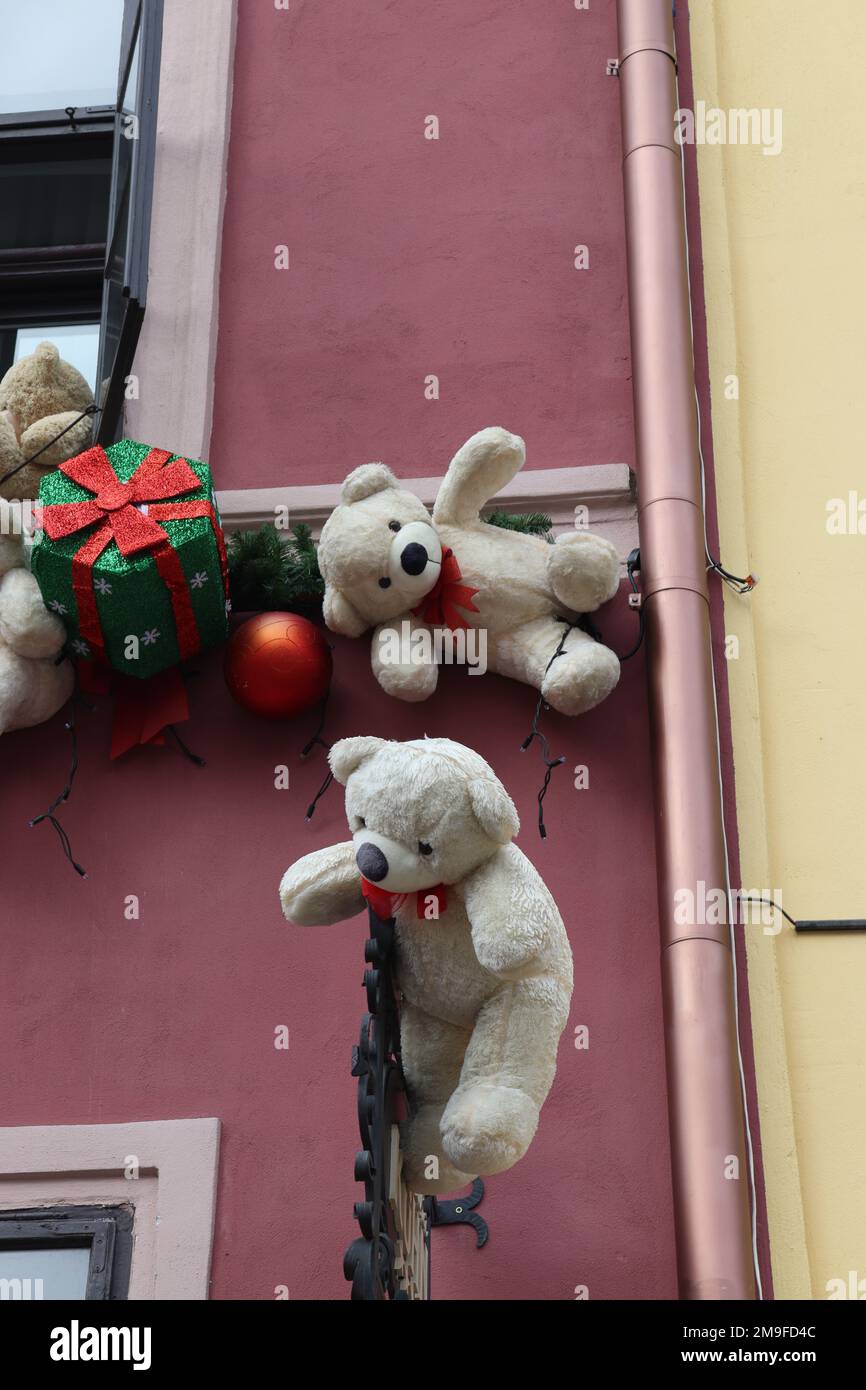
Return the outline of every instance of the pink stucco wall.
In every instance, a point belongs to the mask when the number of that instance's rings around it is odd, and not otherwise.
[[[526,436],[530,468],[632,460],[632,445],[617,82],[605,76],[605,61],[617,51],[613,0],[577,12],[570,0],[528,5],[506,0],[329,1],[295,0],[287,13],[265,5],[240,5],[221,283],[221,318],[212,457],[222,487],[338,480],[357,463],[379,458],[410,477],[442,470],[463,439],[487,424],[502,424]],[[440,400],[425,400],[424,380],[430,373],[440,377]],[[577,244],[589,246],[590,270],[572,268]],[[290,270],[274,270],[276,245],[289,246]],[[427,115],[440,119],[439,141],[423,138]]]
[[[363,1007],[364,917],[331,929],[291,929],[280,914],[275,888],[284,869],[298,854],[347,837],[340,790],[328,792],[310,826],[302,814],[322,774],[322,762],[298,763],[311,720],[280,726],[257,721],[232,705],[214,653],[190,685],[194,720],[183,732],[209,765],[197,770],[172,750],[143,750],[111,764],[106,704],[80,715],[81,771],[63,820],[90,877],[82,883],[69,869],[47,825],[30,831],[25,820],[48,804],[65,775],[69,747],[60,721],[0,741],[0,774],[6,789],[4,862],[21,868],[7,877],[0,1011],[0,1112],[4,1124],[99,1123],[214,1115],[223,1121],[213,1281],[214,1297],[267,1299],[284,1283],[294,1298],[343,1298],[342,1249],[354,1235],[355,1086],[348,1067]],[[571,1022],[561,1044],[559,1073],[531,1154],[509,1174],[490,1180],[483,1211],[493,1231],[487,1249],[476,1253],[469,1230],[434,1232],[434,1278],[437,1297],[570,1299],[577,1284],[588,1284],[592,1298],[675,1296],[661,1026],[647,736],[641,664],[631,663],[614,698],[578,722],[547,716],[548,736],[569,761],[554,777],[546,803],[549,838],[543,845],[534,827],[540,758],[518,750],[531,720],[532,691],[448,669],[435,699],[422,710],[384,700],[372,679],[364,643],[337,640],[329,737],[361,731],[401,738],[426,733],[466,739],[492,762],[514,796],[524,823],[519,842],[556,894],[574,948],[576,984]],[[629,614],[605,623],[621,650],[632,633]],[[588,762],[592,789],[574,791],[569,768]],[[291,790],[274,790],[274,767],[285,761],[291,768]],[[570,1039],[580,1023],[590,1027],[590,1050],[576,1051]],[[289,1053],[274,1050],[274,1028],[290,1028]],[[140,920],[125,920],[124,899],[140,896]]]
[[[605,60],[616,52],[613,4],[521,6],[506,0],[405,0],[405,4],[295,1],[287,14],[268,5],[240,5],[211,459],[220,488],[339,480],[355,463],[381,458],[406,475],[435,473],[474,429],[499,422],[526,436],[531,467],[633,460],[616,82],[605,76]],[[278,911],[276,883],[296,856],[345,836],[340,794],[332,790],[309,827],[302,816],[323,765],[296,761],[312,721],[274,727],[233,707],[212,654],[191,685],[194,719],[187,738],[209,761],[199,772],[171,751],[145,750],[110,765],[106,710],[82,714],[80,779],[63,817],[91,877],[80,883],[62,859],[49,828],[25,828],[62,782],[68,752],[60,722],[0,742],[7,863],[7,926],[0,979],[0,1112],[4,1124],[119,1121],[215,1114],[224,1125],[214,1256],[214,1297],[267,1299],[284,1283],[294,1298],[345,1298],[341,1252],[354,1234],[355,1085],[348,1064],[362,1009],[364,919],[321,931],[290,930]],[[519,842],[546,878],[568,923],[577,985],[555,1085],[531,1153],[512,1173],[490,1180],[484,1208],[492,1239],[477,1253],[469,1230],[434,1232],[435,1297],[569,1299],[585,1284],[593,1299],[676,1296],[660,1000],[647,727],[642,657],[629,664],[616,694],[579,722],[545,716],[554,751],[567,754],[546,801],[550,838],[542,845],[533,826],[541,758],[518,750],[532,717],[531,690],[448,670],[434,699],[420,708],[387,701],[371,679],[365,642],[335,641],[335,680],[327,734],[446,735],[470,743],[491,761],[515,797],[524,825]],[[621,650],[632,644],[634,620],[621,597],[602,618],[605,636]],[[589,764],[590,791],[574,791],[570,767]],[[577,1052],[569,1039],[578,1024],[590,1027],[590,1050]],[[274,766],[290,763],[291,790],[273,789]],[[273,270],[275,244],[290,245],[291,270]],[[590,246],[590,271],[571,268],[576,243]],[[140,895],[140,921],[124,920],[124,897]],[[439,143],[422,139],[427,114],[441,120]],[[441,400],[424,400],[426,374],[440,376]],[[290,1052],[273,1049],[277,1025],[290,1027]]]

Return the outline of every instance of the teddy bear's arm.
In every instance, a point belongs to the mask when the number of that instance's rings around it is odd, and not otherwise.
[[[46,608],[36,581],[30,572],[21,567],[9,571],[0,582],[0,637],[17,656],[34,659],[54,657],[59,653],[65,642],[65,629],[60,619]]]
[[[505,486],[523,466],[525,455],[523,440],[498,426],[480,431],[469,439],[454,456],[438,493],[433,512],[434,524],[463,525],[478,520],[480,508]]]
[[[462,889],[476,955],[483,968],[505,979],[521,977],[545,948],[558,912],[548,891],[531,864],[514,845],[509,844],[501,849],[464,880]]]
[[[356,862],[353,841],[348,841],[313,852],[296,861],[285,873],[280,885],[280,899],[284,914],[289,921],[299,926],[330,925],[357,915],[365,907],[361,891],[361,877]]]
[[[438,669],[431,631],[426,624],[408,612],[379,626],[374,632],[371,649],[371,661],[373,672],[382,689],[390,695],[408,702],[418,702],[426,699],[435,692],[438,679]],[[422,632],[426,635],[413,641],[412,634]]]

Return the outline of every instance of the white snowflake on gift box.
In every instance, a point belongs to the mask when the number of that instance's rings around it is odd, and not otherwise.
[[[71,644],[74,651],[80,656],[85,658],[90,656],[90,649],[87,643],[81,639],[77,639]]]
[[[198,571],[190,578],[190,586],[195,589],[201,589],[208,580],[209,577],[206,571]]]
[[[100,594],[104,596],[111,594],[112,590],[112,586],[110,582],[103,577],[99,577],[94,582],[93,588]]]
[[[225,604],[225,608],[226,616],[230,615],[232,610],[232,603],[230,599],[226,599]]]
[[[68,609],[63,603],[56,599],[50,601],[48,607],[59,615],[64,615],[68,613]]]
[[[142,643],[146,646],[154,645],[160,636],[159,630],[155,628],[144,631],[141,638]]]

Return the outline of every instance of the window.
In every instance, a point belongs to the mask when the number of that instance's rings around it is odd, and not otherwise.
[[[0,113],[44,111],[72,106],[114,105],[117,83],[117,57],[120,47],[123,5],[116,0],[11,0],[0,0],[0,29],[4,42],[0,55]]]
[[[0,1300],[121,1300],[127,1298],[132,1249],[133,1213],[132,1206],[72,1206],[34,1208],[0,1213]]]
[[[99,1298],[139,1300],[207,1299],[218,1168],[219,1122],[213,1118],[167,1120],[97,1125],[0,1126],[0,1298]],[[2,1280],[42,1279],[42,1285],[4,1284]]]
[[[109,443],[119,435],[126,377],[130,372],[145,307],[163,0],[0,0],[0,255],[0,375],[44,337],[50,339],[90,382],[100,408],[98,439]]]

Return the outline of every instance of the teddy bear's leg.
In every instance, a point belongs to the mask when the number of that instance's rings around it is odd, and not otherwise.
[[[528,683],[540,691],[548,704],[561,713],[572,716],[586,712],[606,698],[616,686],[620,672],[619,660],[612,651],[579,628],[568,631],[563,623],[552,617],[533,620],[505,636],[500,636],[488,653],[489,666],[499,674]],[[553,659],[565,632],[563,651]]]
[[[431,629],[408,612],[402,617],[381,625],[374,632],[371,647],[371,663],[374,675],[383,690],[390,695],[408,702],[420,702],[434,694],[438,680],[438,668]]]
[[[558,536],[548,555],[548,577],[552,591],[558,602],[571,611],[579,613],[592,612],[615,596],[620,582],[620,566],[616,549],[607,539],[587,531],[579,531]]]
[[[24,457],[30,458],[39,453],[38,463],[40,470],[52,469],[86,449],[91,442],[92,430],[92,418],[78,410],[70,410],[41,418],[32,424],[21,436],[21,449]]]
[[[452,1192],[468,1185],[474,1176],[455,1168],[443,1151],[440,1124],[443,1111],[458,1083],[470,1032],[442,1021],[405,1002],[401,1009],[400,1027],[402,1062],[409,1095],[410,1115],[401,1127],[401,1145],[403,1153],[403,1179],[410,1190],[425,1194],[440,1194]]]
[[[507,484],[522,468],[525,458],[524,440],[500,427],[489,427],[473,435],[458,451],[452,460],[437,495],[433,515],[435,524],[461,525],[477,520],[481,507]]]
[[[441,1122],[443,1149],[450,1160],[459,1169],[484,1176],[507,1170],[524,1155],[535,1134],[540,1108],[551,1086],[555,1072],[557,1045],[568,1015],[569,996],[553,977],[539,976],[503,985],[481,1010],[466,1053],[459,1085],[447,1104]]]

